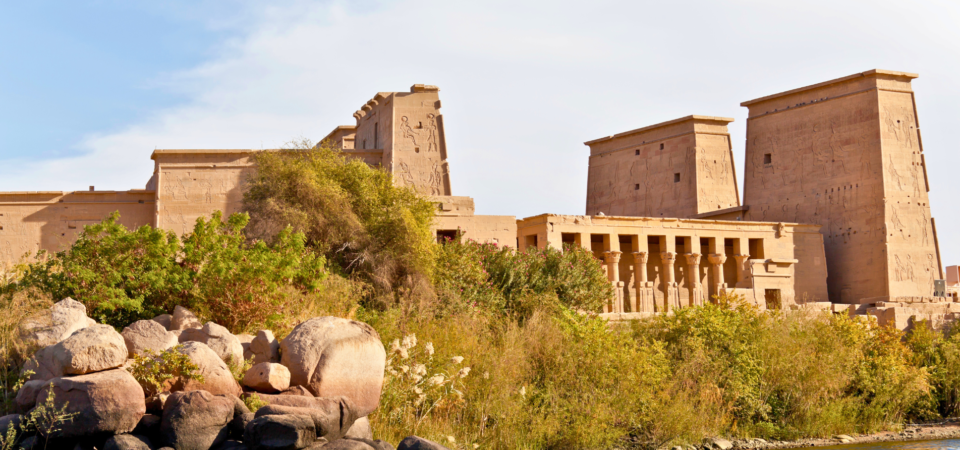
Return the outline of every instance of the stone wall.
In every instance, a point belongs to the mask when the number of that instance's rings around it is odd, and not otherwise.
[[[747,220],[801,222],[822,224],[829,276],[830,301],[846,303],[873,302],[886,297],[907,295],[932,296],[934,279],[941,278],[936,239],[930,212],[923,155],[910,81],[917,75],[877,70],[854,75],[742,103],[749,111],[745,162],[744,203],[750,207],[745,216]]]
[[[590,149],[586,214],[591,215],[602,213],[608,215],[689,218],[702,213],[740,206],[727,123],[734,119],[703,116],[689,116],[678,119],[586,142]]]
[[[578,216],[545,214],[519,220],[517,233],[520,251],[532,246],[561,248],[567,244],[589,249],[603,264],[616,293],[605,312],[614,314],[662,312],[703,303],[723,292],[743,295],[749,302],[761,308],[787,308],[826,300],[827,295],[822,236],[817,225],[608,216]]]

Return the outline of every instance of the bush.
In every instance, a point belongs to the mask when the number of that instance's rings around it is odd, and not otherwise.
[[[550,247],[543,249],[531,248],[523,252],[514,251],[506,247],[469,241],[464,242],[459,238],[438,247],[437,267],[434,282],[437,293],[447,308],[479,308],[494,314],[513,314],[519,317],[527,317],[536,309],[545,305],[524,301],[534,297],[538,301],[555,298],[563,307],[599,313],[600,307],[612,296],[612,288],[598,260],[587,250],[574,246],[568,246],[562,251]]]
[[[164,391],[168,381],[177,379],[186,380],[192,379],[201,383],[205,381],[197,365],[186,355],[181,352],[183,345],[178,345],[172,348],[159,353],[147,350],[143,354],[135,355],[133,364],[130,371],[133,376],[144,389],[148,396]]]
[[[118,222],[119,215],[114,213],[98,224],[86,226],[72,246],[47,258],[41,252],[38,262],[28,265],[21,279],[15,283],[15,290],[34,288],[55,298],[72,297],[85,304],[90,315],[99,321],[120,328],[136,320],[145,319],[170,311],[177,305],[187,306],[201,317],[216,317],[216,321],[235,332],[261,327],[282,319],[282,313],[289,299],[300,293],[316,292],[326,276],[325,259],[306,247],[304,235],[285,228],[268,244],[262,241],[248,242],[242,232],[249,220],[245,214],[233,214],[225,223],[220,212],[215,212],[210,219],[199,218],[192,232],[179,239],[173,233],[144,226],[130,231]]]
[[[395,185],[391,173],[378,168],[372,168],[362,161],[347,158],[338,150],[324,144],[317,146],[306,140],[291,143],[284,151],[256,153],[258,171],[248,182],[244,198],[244,207],[251,217],[249,236],[269,241],[288,225],[305,235],[307,244],[316,249],[337,265],[344,274],[355,274],[373,285],[378,293],[390,293],[414,278],[429,277],[433,267],[433,240],[430,230],[435,206],[412,189]]]

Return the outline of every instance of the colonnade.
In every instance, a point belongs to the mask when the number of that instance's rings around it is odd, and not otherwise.
[[[738,238],[683,236],[601,235],[585,233],[575,239],[580,245],[602,255],[602,262],[609,281],[614,289],[614,296],[603,311],[612,313],[635,312],[665,312],[683,307],[681,291],[686,291],[687,306],[702,306],[712,295],[723,293],[734,287],[747,287],[750,283],[750,275],[746,265],[750,257],[745,251],[748,247],[747,239]],[[633,295],[627,295],[626,284],[629,280],[621,280],[621,260],[625,257],[632,258],[633,282]],[[736,279],[727,280],[724,271],[730,249],[736,262]],[[666,250],[656,253],[659,258],[658,269],[651,270],[651,253],[648,249],[653,245]],[[685,284],[678,283],[676,276],[678,266],[685,268]],[[706,266],[706,287],[701,280],[701,264]],[[593,244],[599,244],[598,237],[602,240],[603,251],[599,253]],[[659,274],[660,280],[649,280],[651,271]],[[688,251],[678,253],[678,247]]]

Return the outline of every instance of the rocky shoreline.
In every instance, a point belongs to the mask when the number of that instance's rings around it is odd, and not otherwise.
[[[950,419],[942,422],[925,424],[912,424],[905,426],[902,431],[889,431],[859,435],[838,435],[828,438],[812,438],[788,441],[769,441],[762,439],[744,439],[729,441],[718,439],[712,440],[707,446],[719,450],[742,449],[758,450],[775,449],[786,449],[806,447],[821,447],[848,444],[864,444],[886,442],[939,440],[944,439],[960,439],[960,419]]]

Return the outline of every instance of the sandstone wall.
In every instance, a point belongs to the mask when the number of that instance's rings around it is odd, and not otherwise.
[[[242,204],[243,182],[255,169],[251,157],[254,151],[248,150],[156,150],[151,157],[155,162],[155,177],[157,185],[157,194],[155,226],[181,234],[192,231],[197,218],[203,216],[207,217],[217,210],[224,212],[224,217],[240,211]]]
[[[729,136],[726,126],[732,119],[701,116],[689,116],[683,118],[586,142],[590,149],[586,211],[589,216],[603,213],[607,215],[688,218],[702,213],[740,205],[733,165]]]
[[[152,225],[155,206],[155,191],[134,190],[125,192],[109,191],[47,192],[0,192],[0,266],[16,262],[27,253],[34,254],[39,250],[54,252],[65,249],[72,245],[83,226],[99,222],[115,211],[120,212],[120,223],[131,229],[144,225]]]
[[[829,277],[830,301],[857,304],[866,299],[900,295],[932,295],[932,281],[940,273],[929,209],[925,176],[910,82],[915,75],[883,71],[872,71],[742,103],[749,108],[744,179],[744,203],[750,206],[746,220],[814,223],[822,225]]]

